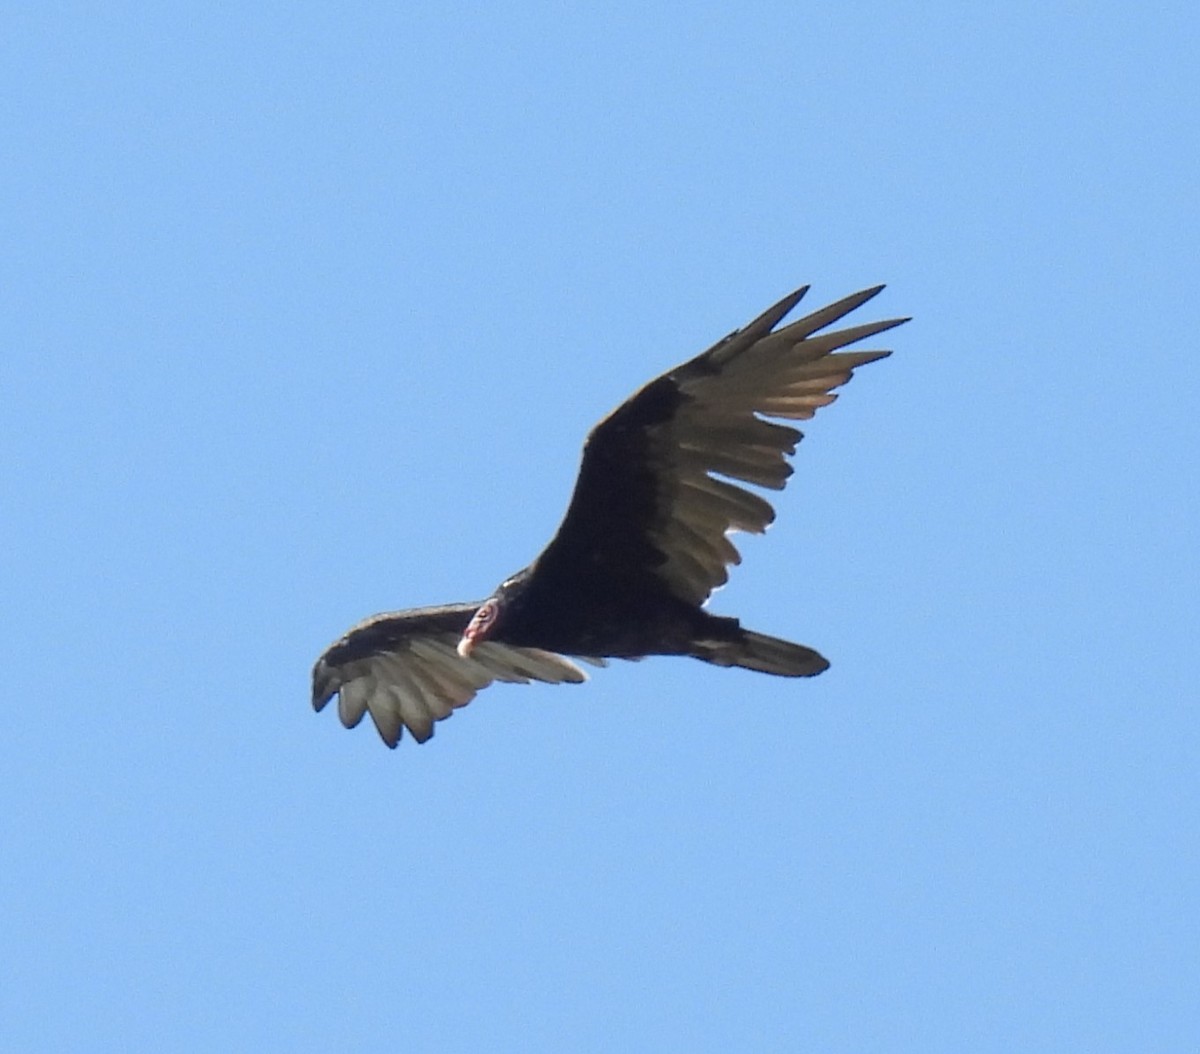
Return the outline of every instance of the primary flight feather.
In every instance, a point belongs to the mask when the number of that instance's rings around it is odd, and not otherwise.
[[[735,531],[762,533],[776,515],[768,501],[731,480],[780,491],[793,471],[787,460],[803,433],[766,418],[804,420],[836,399],[833,389],[847,382],[856,368],[891,354],[885,350],[839,351],[908,320],[902,317],[829,331],[828,327],[880,293],[882,285],[854,294],[781,328],[775,328],[808,291],[804,286],[697,357],[654,379],[596,425],[586,440],[580,472],[566,515],[551,543],[528,567],[504,581],[487,600],[377,615],[352,628],[317,660],[313,672],[313,706],[319,711],[337,694],[339,717],[350,728],[369,714],[385,744],[395,748],[405,728],[420,743],[430,738],[436,723],[492,682],[579,683],[587,677],[573,659],[603,665],[604,659],[676,654],[783,676],[813,676],[829,668],[826,659],[806,646],[747,630],[734,618],[711,615],[703,606],[741,557],[728,536]]]

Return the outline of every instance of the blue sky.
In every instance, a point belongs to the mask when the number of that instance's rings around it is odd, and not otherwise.
[[[0,1040],[11,1050],[1194,1051],[1200,1046],[1200,725],[1197,680],[1200,359],[1193,315],[1200,239],[1199,18],[1192,5],[763,5],[259,6],[25,5],[8,14],[0,50],[2,273],[0,598],[8,703],[0,745]],[[585,431],[623,397],[806,281],[821,302],[886,280],[869,315],[914,315],[836,404],[811,422],[771,534],[742,545],[745,561],[713,609],[822,650],[833,669],[805,683],[665,659],[611,666],[582,687],[495,687],[440,728],[432,743],[387,751],[366,726],[350,733],[308,706],[311,661],[345,627],[374,611],[479,597],[537,553],[564,511]]]

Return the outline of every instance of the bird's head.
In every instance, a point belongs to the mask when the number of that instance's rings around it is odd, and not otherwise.
[[[469,658],[472,651],[477,645],[490,637],[494,631],[500,612],[501,606],[499,597],[493,596],[484,602],[476,611],[464,630],[456,649],[459,655],[464,658]]]
[[[464,630],[456,649],[460,656],[467,659],[477,645],[495,636],[514,607],[519,608],[523,584],[529,571],[523,571],[502,583],[494,595],[481,604]]]

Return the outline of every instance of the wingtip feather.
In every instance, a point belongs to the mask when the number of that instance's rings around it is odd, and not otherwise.
[[[337,692],[337,682],[335,676],[323,657],[318,660],[313,669],[312,678],[312,704],[314,711],[319,712],[325,707]]]

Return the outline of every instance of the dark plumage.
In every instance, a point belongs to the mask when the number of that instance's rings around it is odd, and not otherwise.
[[[702,606],[741,558],[727,535],[734,531],[762,533],[775,517],[769,503],[729,479],[780,490],[793,470],[787,461],[803,433],[765,418],[806,419],[836,398],[832,390],[849,380],[854,368],[890,355],[890,351],[836,351],[908,320],[892,319],[824,333],[825,328],[875,296],[883,286],[859,292],[779,329],[774,328],[808,290],[801,288],[701,355],[653,380],[600,422],[588,437],[574,494],[558,533],[533,563],[506,581],[487,600],[376,616],[353,628],[318,659],[313,672],[313,705],[319,711],[337,693],[340,719],[351,728],[369,712],[383,740],[394,748],[404,727],[421,743],[432,735],[434,725],[493,681],[581,682],[586,676],[567,656],[602,665],[605,658],[678,655],[785,676],[813,676],[829,668],[826,660],[810,648],[743,629],[737,619],[710,615]]]

